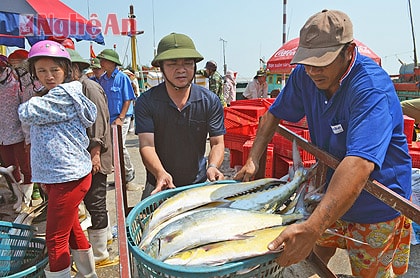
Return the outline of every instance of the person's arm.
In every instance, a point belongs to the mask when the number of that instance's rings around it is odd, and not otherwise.
[[[163,190],[171,188],[175,188],[172,177],[164,168],[156,152],[154,142],[154,133],[141,133],[138,135],[139,141],[139,148],[140,154],[142,158],[143,163],[147,169],[149,171],[153,174],[156,179],[156,183],[155,188],[150,194],[154,194]]]
[[[259,162],[262,155],[266,149],[268,144],[273,136],[276,128],[279,124],[279,120],[274,115],[267,111],[262,117],[260,122],[258,126],[257,134],[250,151],[249,155],[245,164],[240,171],[236,174],[234,178],[235,180],[250,181],[253,176],[257,173],[259,166]]]
[[[128,100],[124,102],[120,113],[118,117],[116,118],[112,124],[123,125],[126,114],[131,104],[132,100]]]
[[[100,159],[101,147],[99,144],[94,147],[90,149],[90,153],[92,165],[92,173],[93,175],[99,172],[101,168],[101,161]]]
[[[343,159],[335,171],[330,182],[327,190],[322,200],[308,219],[302,223],[290,225],[268,246],[270,250],[275,250],[284,245],[283,251],[276,260],[278,264],[285,267],[298,262],[306,258],[314,247],[317,239],[323,234],[325,230],[333,224],[338,219],[352,206],[364,187],[371,173],[374,169],[374,163],[360,157],[352,156],[348,156]]]
[[[225,136],[222,135],[218,136],[210,137],[210,145],[211,149],[208,156],[207,174],[207,178],[211,181],[221,180],[224,179],[224,176],[219,169],[224,159],[224,137]]]
[[[256,79],[254,79],[250,82],[249,82],[243,94],[244,97],[248,99],[252,99],[256,98],[257,92],[256,82],[253,81]]]

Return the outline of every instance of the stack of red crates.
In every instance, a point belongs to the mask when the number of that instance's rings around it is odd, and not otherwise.
[[[231,102],[231,106],[225,108],[225,126],[227,130],[225,137],[225,146],[230,149],[230,167],[233,168],[238,165],[244,165],[247,159],[255,137],[258,124],[260,118],[268,109],[275,99],[273,98],[262,99],[240,100]],[[293,163],[292,158],[292,142],[276,133],[267,148],[266,164],[265,173],[265,177],[275,177],[279,178],[287,174]],[[306,119],[305,118],[297,123],[282,121],[282,124],[305,139],[310,140]],[[315,163],[315,157],[311,154],[300,149],[300,154],[305,167],[309,167]]]
[[[406,135],[407,141],[409,148],[409,153],[412,159],[412,167],[415,168],[420,168],[420,142],[415,141],[411,140],[413,139],[414,126],[415,120],[412,118],[405,115],[404,116],[404,134]]]
[[[224,108],[226,134],[224,138],[226,148],[229,148],[230,152],[230,167],[233,168],[238,165],[243,166],[248,156],[250,148],[255,137],[260,117],[266,112],[274,100],[274,99],[267,98],[269,99],[262,99],[240,100],[232,102],[230,107]],[[273,163],[267,163],[266,168],[266,177],[272,177],[273,171]],[[270,152],[268,147],[268,156]]]
[[[275,133],[273,137],[272,142],[274,146],[274,177],[281,177],[289,173],[289,168],[293,166],[293,158],[292,141],[291,141],[276,133]],[[306,140],[310,141],[310,134],[308,128],[306,117],[299,121],[295,123],[282,120],[280,123],[282,125]],[[307,168],[313,165],[316,161],[314,156],[310,153],[299,148],[299,153],[303,162],[303,166]]]

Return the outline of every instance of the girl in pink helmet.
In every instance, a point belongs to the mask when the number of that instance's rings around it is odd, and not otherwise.
[[[71,82],[72,75],[70,58],[69,54],[63,46],[57,42],[45,40],[33,45],[28,56],[30,73],[33,77],[41,82],[45,89],[41,97],[33,97],[19,106],[19,115],[21,122],[31,125],[31,145],[32,181],[42,184],[48,195],[48,202],[46,232],[46,242],[49,259],[49,266],[45,271],[46,277],[70,277],[70,250],[77,267],[80,277],[97,277],[93,257],[92,249],[80,225],[78,217],[78,207],[90,187],[92,166],[88,150],[89,139],[86,134],[86,128],[92,125],[96,118],[96,107],[88,98],[83,95],[81,82],[75,81]]]

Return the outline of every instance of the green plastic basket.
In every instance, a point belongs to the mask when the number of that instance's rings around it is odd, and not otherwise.
[[[33,238],[29,244],[21,267],[21,271],[10,275],[5,277],[10,278],[26,277],[33,278],[38,278],[45,277],[44,269],[48,263],[48,257],[46,251],[45,240],[41,238]]]
[[[180,277],[185,278],[216,278],[239,277],[244,278],[281,277],[283,269],[274,260],[277,254],[270,254],[240,261],[229,263],[219,266],[187,267],[166,264],[149,256],[138,247],[141,240],[142,226],[150,215],[163,201],[176,194],[184,190],[200,186],[206,186],[208,182],[199,184],[186,186],[160,192],[145,199],[135,206],[130,212],[127,218],[127,235],[129,246],[129,250],[135,260],[138,272],[140,277],[165,278],[176,278]],[[234,183],[237,181],[229,180],[225,180],[221,183]]]
[[[18,272],[23,264],[26,254],[29,245],[33,237],[35,229],[34,227],[27,225],[3,221],[0,221],[0,276],[6,276]]]

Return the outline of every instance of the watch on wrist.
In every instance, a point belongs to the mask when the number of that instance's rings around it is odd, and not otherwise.
[[[125,119],[125,117],[117,117],[123,122]]]

